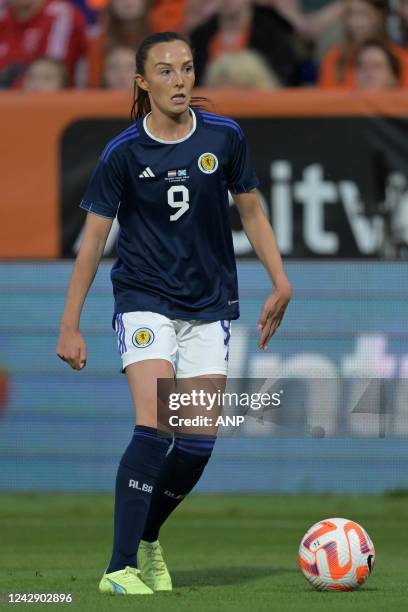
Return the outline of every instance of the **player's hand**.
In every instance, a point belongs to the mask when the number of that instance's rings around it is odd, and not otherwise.
[[[269,340],[279,326],[281,322],[288,304],[291,298],[292,292],[291,285],[289,281],[286,279],[279,284],[274,292],[267,299],[262,310],[258,323],[258,330],[262,332],[258,344],[260,349],[267,350]]]
[[[56,350],[58,357],[65,361],[75,370],[80,370],[84,368],[86,364],[86,359],[87,351],[85,342],[82,336],[78,330],[62,327],[61,326],[60,334],[57,345]]]

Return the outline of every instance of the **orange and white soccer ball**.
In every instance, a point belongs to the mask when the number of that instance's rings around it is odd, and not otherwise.
[[[312,586],[318,590],[343,591],[350,591],[356,589],[364,583],[372,572],[375,562],[375,551],[373,543],[364,528],[354,521],[342,518],[329,518],[321,521],[313,525],[307,532],[300,543],[298,560],[302,573]]]

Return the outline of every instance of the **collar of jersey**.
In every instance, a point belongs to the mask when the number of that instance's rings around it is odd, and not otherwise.
[[[197,121],[195,113],[192,108],[189,108],[191,114],[193,119],[193,126],[190,132],[184,137],[180,139],[176,140],[166,140],[160,139],[156,137],[148,130],[147,125],[147,120],[151,113],[149,113],[144,117],[143,122],[143,127],[146,134],[152,139],[160,143],[165,144],[175,144],[180,143],[186,140],[194,133],[196,129]]]

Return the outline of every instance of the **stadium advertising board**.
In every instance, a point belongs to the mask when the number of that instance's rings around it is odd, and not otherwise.
[[[255,401],[254,392],[278,392],[280,403],[258,411],[238,427],[224,431],[213,458],[199,486],[204,491],[248,490],[289,492],[302,491],[375,491],[408,486],[408,420],[407,383],[408,361],[407,338],[408,303],[405,263],[358,262],[287,262],[286,269],[296,291],[283,323],[266,352],[257,349],[256,323],[269,285],[266,274],[258,262],[242,262],[238,265],[241,318],[232,323],[229,369],[230,391],[249,392]],[[112,261],[102,263],[86,302],[80,326],[88,347],[88,361],[84,372],[72,371],[54,355],[59,323],[72,261],[35,264],[1,264],[0,269],[0,304],[3,314],[0,330],[0,458],[3,468],[0,473],[0,489],[15,488],[109,490],[114,480],[118,457],[132,427],[133,407],[125,377],[120,374],[120,360],[111,321],[113,303],[109,274]],[[287,379],[302,379],[291,389]],[[272,385],[281,376],[279,387]]]
[[[408,146],[404,137],[407,126],[405,119],[393,119],[353,117],[300,118],[296,117],[238,119],[245,132],[250,145],[254,166],[258,175],[264,208],[273,225],[281,252],[286,257],[309,258],[367,258],[402,257],[408,253],[408,183],[405,160],[408,156]],[[62,256],[74,257],[79,247],[85,213],[78,209],[78,204],[100,152],[108,141],[127,127],[129,122],[117,120],[87,120],[74,123],[66,129],[61,144],[61,178],[60,187],[62,242]],[[231,198],[231,222],[234,234],[235,253],[239,257],[254,257],[254,252],[244,233]],[[114,256],[114,246],[118,228],[117,222],[113,227],[106,250],[106,255]],[[81,138],[84,143],[81,152],[82,164],[77,163],[77,144]]]
[[[245,93],[245,98],[229,93],[198,91],[213,100],[215,112],[238,118],[247,135],[255,167],[261,182],[260,186],[264,207],[274,226],[282,253],[287,257],[335,258],[343,257],[390,258],[406,257],[408,202],[408,183],[406,170],[408,97],[406,93],[370,94],[325,93],[314,91],[284,91],[271,94]],[[0,257],[11,259],[73,257],[78,248],[84,217],[78,206],[84,188],[98,157],[107,141],[128,125],[129,99],[124,93],[63,93],[45,97],[9,93],[2,95],[0,102],[1,155],[2,222],[0,229]],[[241,229],[236,211],[230,207],[235,249],[238,257],[252,257],[251,247]],[[107,255],[112,255],[116,228],[115,224],[108,242]],[[21,173],[24,167],[24,181],[15,180]]]

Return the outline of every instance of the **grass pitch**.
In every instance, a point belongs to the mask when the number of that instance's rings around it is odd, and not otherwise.
[[[112,496],[100,495],[26,493],[0,495],[0,591],[3,597],[0,607],[44,610],[108,611],[132,610],[174,612],[208,612],[214,610],[222,612],[295,611],[405,611],[408,607],[408,532],[407,528],[408,496],[402,495],[353,497],[345,496],[192,496],[183,503],[163,530],[161,540],[174,581],[173,593],[134,598],[103,596],[96,588],[110,555],[112,524]],[[361,522],[373,539],[376,550],[376,568],[363,589],[349,593],[318,593],[310,587],[297,568],[297,550],[301,537],[314,522],[334,516],[342,516]],[[5,604],[4,594],[10,592],[73,593],[74,604]]]

